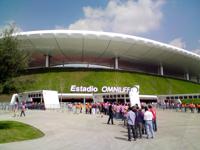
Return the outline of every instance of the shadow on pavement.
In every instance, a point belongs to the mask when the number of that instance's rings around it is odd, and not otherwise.
[[[115,137],[115,139],[126,141],[128,141],[128,139],[127,138],[119,137]]]

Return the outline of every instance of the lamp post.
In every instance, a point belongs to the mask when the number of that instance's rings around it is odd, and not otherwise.
[[[64,86],[64,82],[61,78],[60,82],[60,86],[61,94],[60,104],[61,102],[61,110],[62,108],[62,95]]]

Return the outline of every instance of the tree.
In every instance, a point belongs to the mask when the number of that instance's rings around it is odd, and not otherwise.
[[[20,71],[25,69],[27,67],[28,63],[29,56],[28,53],[23,50],[20,49],[20,41],[17,37],[17,34],[15,34],[16,28],[16,26],[12,24],[9,24],[0,34],[0,83],[4,83],[10,79],[18,75],[19,75]]]

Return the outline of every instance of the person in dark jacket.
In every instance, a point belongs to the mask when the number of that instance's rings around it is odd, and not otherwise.
[[[113,122],[113,118],[114,112],[112,104],[110,104],[108,109],[108,113],[109,117],[107,123],[108,124],[110,124],[110,119],[111,121],[111,123],[114,124]]]
[[[136,122],[135,120],[136,128],[136,133],[137,137],[142,138],[142,130],[145,128],[143,127],[144,121],[144,113],[143,113],[141,108],[140,110],[138,106],[137,109],[135,113],[136,113]],[[138,135],[139,133],[139,137]]]

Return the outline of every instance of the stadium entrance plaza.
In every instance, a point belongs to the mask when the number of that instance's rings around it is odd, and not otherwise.
[[[149,139],[143,138],[136,141],[127,142],[127,129],[123,126],[123,122],[119,121],[114,121],[115,125],[107,125],[106,123],[109,116],[100,117],[100,115],[72,114],[65,112],[58,111],[54,110],[40,111],[32,111],[28,110],[26,113],[26,117],[19,117],[13,118],[11,113],[1,113],[0,120],[14,120],[23,122],[34,126],[38,128],[45,133],[44,137],[38,139],[4,144],[0,144],[0,150],[65,150],[63,149],[72,150],[118,150],[128,150],[132,149],[137,150],[144,150],[148,149],[161,150],[200,150],[200,114],[195,113],[191,113],[175,112],[171,110],[161,111],[163,110],[157,110],[158,131],[156,134],[154,139]]]

